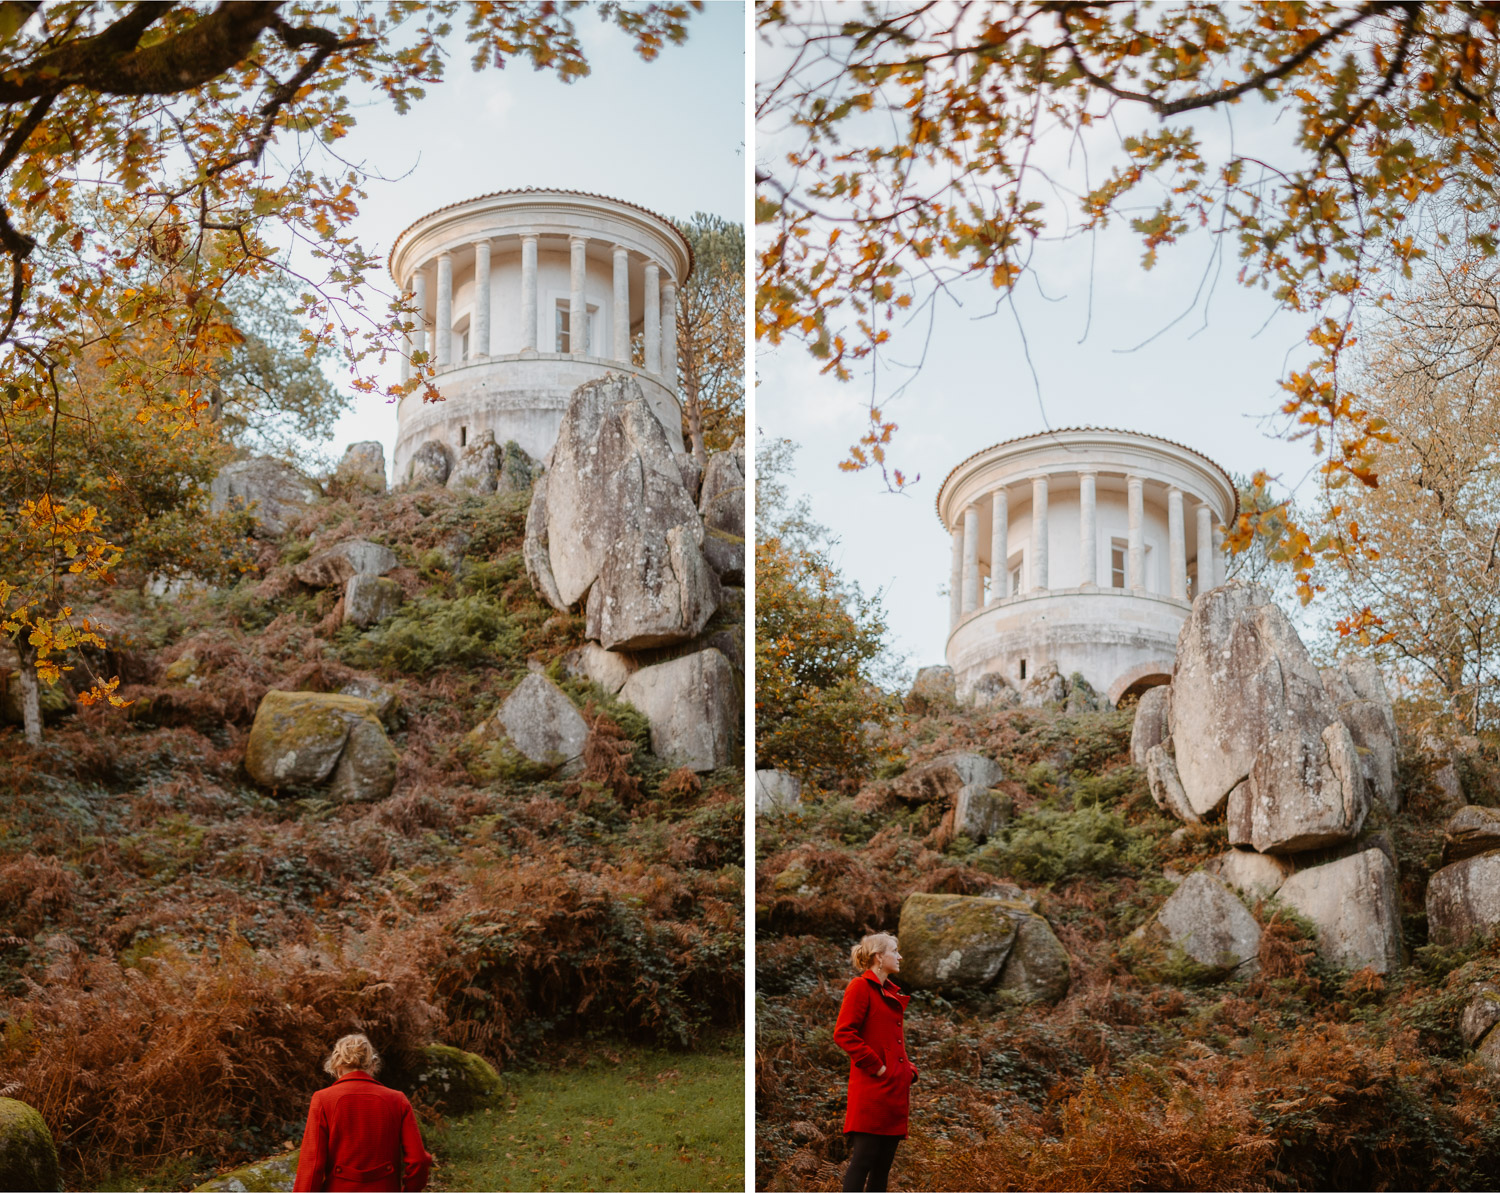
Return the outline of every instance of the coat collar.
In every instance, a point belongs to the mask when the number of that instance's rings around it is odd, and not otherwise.
[[[360,1070],[351,1070],[336,1078],[335,1084],[352,1080],[360,1080],[374,1082],[375,1080],[371,1074]]]
[[[882,996],[892,998],[903,1006],[910,997],[904,993],[893,977],[888,977],[883,985],[872,970],[868,970],[862,975],[864,979],[871,983]]]

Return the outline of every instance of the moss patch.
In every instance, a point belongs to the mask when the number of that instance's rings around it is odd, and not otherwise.
[[[57,1150],[47,1125],[38,1111],[26,1103],[11,1098],[0,1098],[0,1189],[51,1191],[61,1189]]]

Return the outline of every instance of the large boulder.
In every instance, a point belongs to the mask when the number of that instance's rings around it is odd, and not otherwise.
[[[496,1071],[482,1056],[447,1045],[433,1044],[422,1048],[415,1067],[401,1084],[409,1094],[421,1092],[423,1102],[438,1107],[444,1114],[455,1115],[466,1114],[492,1101],[503,1092],[503,1083]]]
[[[903,955],[902,983],[914,989],[946,991],[1000,991],[1026,1002],[1053,1001],[1065,995],[1070,979],[1069,957],[1045,920],[1024,900],[994,897],[914,893],[903,902],[898,929]]]
[[[1140,697],[1133,722],[1130,743],[1131,760],[1135,766],[1145,770],[1147,764],[1147,755],[1152,748],[1161,744],[1169,735],[1170,685],[1159,685],[1148,689]]]
[[[745,580],[746,544],[744,538],[735,538],[715,529],[706,529],[702,547],[704,558],[723,584],[743,587]]]
[[[1468,1047],[1475,1048],[1500,1020],[1500,989],[1487,983],[1476,983],[1473,995],[1460,1016],[1460,1033]]]
[[[768,816],[784,814],[798,809],[802,784],[800,779],[786,772],[775,769],[757,769],[755,773],[756,813]]]
[[[550,772],[575,773],[582,769],[582,754],[589,732],[587,723],[563,691],[541,674],[534,672],[526,677],[506,699],[488,721],[480,726],[473,735],[476,741],[497,741],[517,753],[531,765]]]
[[[699,507],[705,526],[742,540],[746,537],[745,509],[746,495],[743,448],[716,453],[709,457],[701,485]]]
[[[296,579],[309,587],[322,588],[345,585],[353,575],[381,576],[398,566],[399,561],[394,552],[387,547],[364,539],[350,539],[318,551],[293,569]]]
[[[541,463],[529,455],[513,440],[507,440],[499,451],[499,471],[496,481],[496,491],[500,493],[516,493],[530,490],[543,471]]]
[[[351,576],[345,585],[343,618],[345,622],[360,628],[368,628],[395,614],[405,600],[403,590],[397,582],[385,577],[360,573]]]
[[[978,784],[962,786],[955,799],[953,829],[954,835],[963,835],[977,843],[982,843],[995,834],[1009,822],[1013,810],[1012,801],[1004,794]]]
[[[546,506],[548,547],[551,569],[561,600],[570,607],[585,595],[597,578],[609,547],[631,532],[663,535],[675,526],[689,525],[701,542],[702,523],[696,506],[687,492],[664,429],[652,413],[635,380],[615,373],[575,389],[561,424],[550,470]]]
[[[523,558],[529,579],[533,588],[551,607],[560,612],[567,612],[571,606],[560,595],[551,567],[547,526],[547,498],[550,473],[543,472],[534,483],[526,520],[523,545]]]
[[[1480,854],[1500,849],[1500,810],[1476,805],[1468,805],[1459,809],[1446,823],[1441,863],[1446,866]]]
[[[415,450],[408,463],[406,482],[411,488],[436,487],[445,486],[452,468],[452,461],[447,447],[439,441],[429,440]]]
[[[917,893],[908,896],[902,906],[897,933],[904,958],[900,981],[910,988],[946,991],[987,989],[998,979],[1016,941],[1020,905],[1005,899],[958,895]]]
[[[1017,936],[994,989],[1022,1002],[1056,1002],[1067,994],[1071,978],[1070,956],[1047,921],[1033,911],[1021,911],[1027,905],[1021,902],[1014,913],[1017,927]]]
[[[371,701],[338,694],[269,691],[259,705],[246,746],[245,768],[256,784],[273,789],[295,789],[321,786],[330,780],[329,797],[337,801],[371,801],[386,798],[394,785],[398,759]]]
[[[1398,737],[1393,708],[1378,667],[1368,659],[1343,660],[1338,668],[1327,668],[1321,672],[1324,688],[1335,706],[1337,715],[1349,730],[1360,757],[1362,768],[1372,796],[1392,812],[1397,811],[1399,798],[1396,780]]]
[[[1337,719],[1335,707],[1322,686],[1322,679],[1288,619],[1261,586],[1232,581],[1197,598],[1180,633],[1173,672],[1170,723],[1177,769],[1190,806],[1202,817],[1218,811],[1230,792],[1248,776],[1266,744],[1287,730],[1298,729],[1315,740]]]
[[[1429,880],[1426,895],[1426,908],[1430,938],[1437,944],[1460,945],[1493,933],[1500,924],[1500,850],[1468,857],[1439,869]]]
[[[195,1188],[193,1193],[284,1193],[292,1193],[300,1154],[299,1148],[224,1172]]]
[[[1402,950],[1397,870],[1383,850],[1371,848],[1293,874],[1278,888],[1277,899],[1316,925],[1319,954],[1332,964],[1349,969],[1370,968],[1379,973],[1390,972],[1400,966]]]
[[[968,686],[966,691],[960,694],[961,701],[974,709],[1012,707],[1019,701],[1019,695],[1003,674],[996,672],[989,672],[975,678]]]
[[[387,797],[393,789],[398,771],[399,757],[377,716],[361,720],[351,727],[347,741],[334,769],[327,789],[327,797],[335,803],[360,803],[375,802]]]
[[[1228,971],[1250,972],[1254,968],[1260,944],[1261,927],[1247,907],[1222,879],[1204,870],[1197,870],[1184,879],[1159,910],[1146,935],[1156,935],[1166,944],[1176,947],[1197,963]]]
[[[485,430],[477,435],[461,452],[446,481],[446,487],[453,492],[491,493],[496,492],[500,461],[500,452],[492,430]]]
[[[652,752],[667,764],[705,773],[735,762],[734,742],[740,719],[740,695],[730,663],[720,651],[710,648],[681,658],[643,668],[633,673],[620,690],[619,697],[643,712],[650,725]]]
[[[974,787],[984,791],[1003,780],[1004,771],[998,764],[981,755],[967,752],[951,752],[908,769],[893,782],[893,793],[907,803],[922,804],[955,799],[963,789]]]
[[[662,534],[651,531],[628,531],[606,549],[596,583],[591,587],[587,603],[587,634],[608,650],[639,650],[669,645],[696,637],[716,611],[721,595],[718,579],[706,562],[693,528],[680,524]]]
[[[911,688],[906,698],[906,705],[909,711],[922,712],[953,704],[956,699],[956,682],[952,668],[945,665],[934,665],[920,668],[917,672]]]
[[[1187,823],[1201,823],[1201,819],[1188,800],[1177,769],[1175,757],[1171,751],[1171,739],[1147,749],[1145,760],[1149,790],[1157,806],[1176,818]]]
[[[563,656],[563,667],[570,676],[587,679],[612,695],[617,694],[639,665],[630,655],[607,650],[595,642],[587,642],[584,646],[573,650]]]
[[[259,532],[273,538],[283,536],[305,511],[306,506],[320,497],[321,493],[316,485],[287,464],[265,457],[256,457],[227,464],[210,484],[211,511],[217,513],[248,506]]]
[[[0,1189],[13,1190],[56,1191],[62,1189],[58,1155],[53,1138],[41,1114],[27,1103],[7,1097],[0,1097]]]
[[[1020,690],[1019,703],[1022,708],[1034,708],[1059,707],[1067,700],[1069,684],[1053,661],[1041,665],[1032,676],[1027,679]]]
[[[1252,901],[1272,897],[1295,869],[1294,863],[1287,858],[1271,854],[1263,854],[1247,849],[1233,848],[1205,862],[1204,871],[1217,877]]]
[[[377,441],[364,441],[349,445],[335,472],[335,477],[341,484],[373,493],[382,493],[386,491],[385,455],[383,445]]]
[[[1340,721],[1332,721],[1317,735],[1303,725],[1292,725],[1272,737],[1255,757],[1248,782],[1237,785],[1229,798],[1226,818],[1230,845],[1248,845],[1262,853],[1293,853],[1349,842],[1359,834],[1369,809],[1368,788],[1350,732]]]

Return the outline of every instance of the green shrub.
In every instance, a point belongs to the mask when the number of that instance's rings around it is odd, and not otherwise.
[[[1076,778],[1073,785],[1073,803],[1075,808],[1121,805],[1140,781],[1142,773],[1135,767],[1121,767],[1102,775],[1087,775]]]
[[[467,562],[458,581],[458,592],[463,595],[495,595],[501,593],[509,583],[519,578],[524,573],[524,560],[519,552],[506,555],[494,560],[472,560]]]
[[[386,672],[421,673],[438,666],[465,663],[477,664],[519,657],[524,649],[523,626],[501,605],[481,595],[469,595],[451,599],[430,596],[404,605],[397,614],[344,649],[345,661],[354,667],[377,668]]]
[[[1122,816],[1093,805],[1066,811],[1045,806],[1020,817],[1005,831],[1003,840],[987,845],[974,856],[971,864],[1004,876],[1032,882],[1053,882],[1083,874],[1105,875],[1137,873],[1151,862],[1150,837],[1127,824]]]

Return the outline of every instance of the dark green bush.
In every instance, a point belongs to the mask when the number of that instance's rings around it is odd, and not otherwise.
[[[1126,823],[1122,816],[1093,805],[1066,811],[1051,807],[1039,808],[1018,818],[1005,832],[1002,840],[987,845],[973,857],[972,865],[1026,882],[1053,882],[1083,874],[1104,875],[1137,873],[1151,862],[1150,837]]]
[[[523,627],[502,605],[478,594],[454,598],[428,597],[404,605],[396,615],[344,648],[345,661],[355,667],[378,669],[388,673],[420,674],[438,666],[464,663],[477,664],[518,657],[523,651]]]

